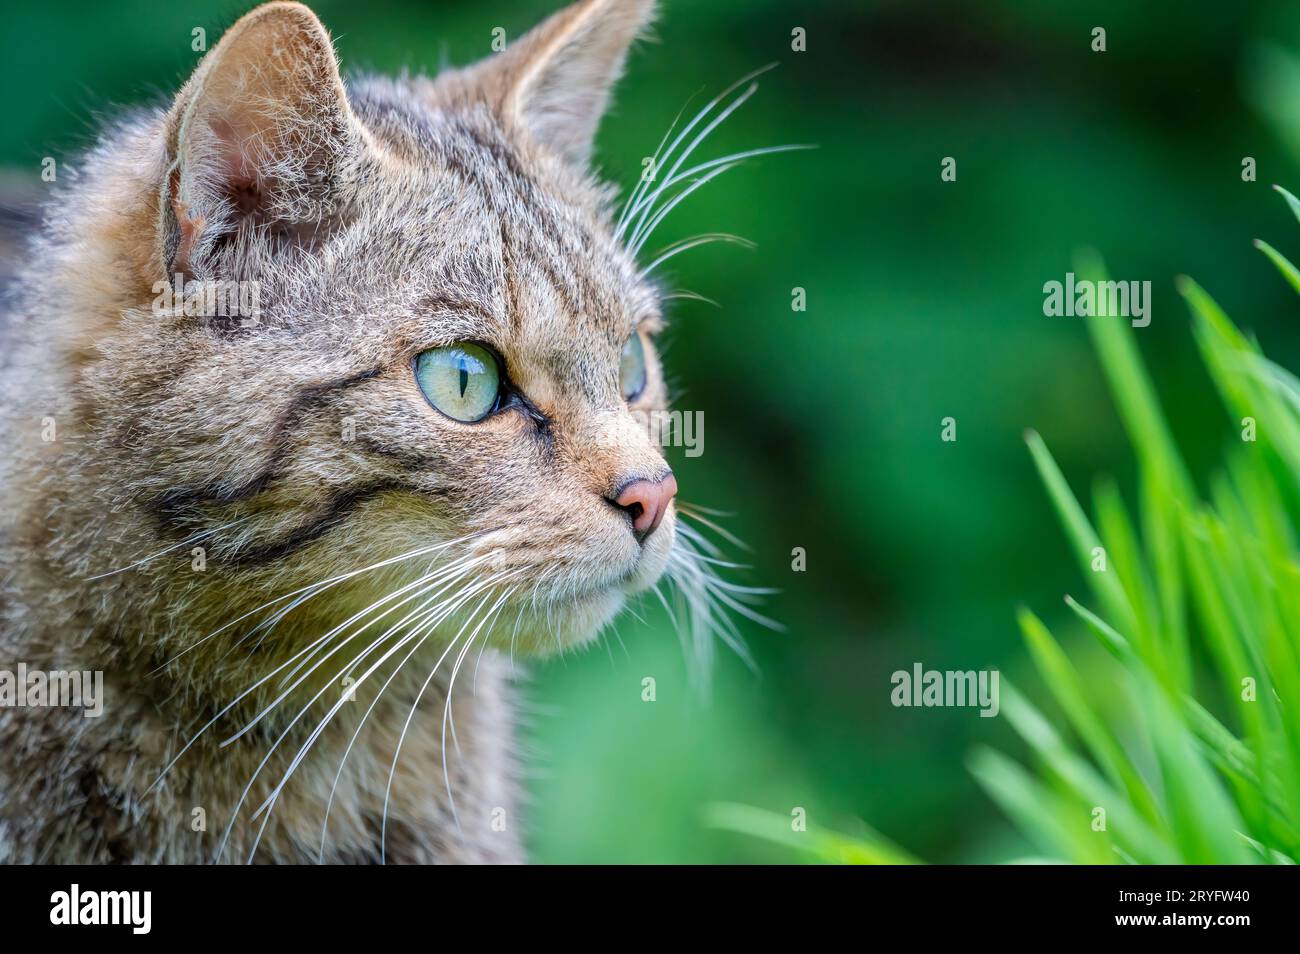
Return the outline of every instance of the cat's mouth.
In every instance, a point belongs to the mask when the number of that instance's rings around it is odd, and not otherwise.
[[[632,563],[622,570],[598,580],[576,581],[567,588],[573,600],[578,601],[616,594],[626,597],[635,596],[652,587],[663,573],[666,563],[666,551],[664,555],[641,553]],[[564,598],[562,593],[558,601],[563,602]]]
[[[609,585],[616,587],[627,596],[635,595],[654,586],[667,567],[674,541],[673,522],[669,522],[644,544],[632,563]]]
[[[637,544],[637,551],[620,567],[609,567],[599,575],[576,568],[560,575],[543,568],[537,572],[537,580],[545,582],[545,597],[539,600],[530,594],[525,597],[530,606],[536,627],[547,634],[547,639],[538,641],[537,650],[543,652],[584,643],[592,639],[621,612],[629,599],[654,588],[667,569],[673,544],[673,531],[663,526],[644,546]]]

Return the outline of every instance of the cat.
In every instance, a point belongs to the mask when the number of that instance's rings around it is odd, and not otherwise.
[[[643,184],[621,218],[590,165],[593,136],[630,47],[654,18],[653,0],[579,0],[483,62],[428,77],[342,79],[330,36],[307,6],[274,1],[250,11],[207,53],[171,105],[116,122],[52,196],[18,282],[3,373],[0,668],[103,674],[103,715],[94,719],[73,705],[0,709],[0,861],[28,863],[381,862],[523,862],[512,661],[592,641],[632,596],[651,590],[666,572],[698,597],[707,628],[730,629],[707,601],[716,584],[674,499],[677,479],[639,421],[668,407],[656,337],[664,326],[663,294],[635,257],[658,192]]]

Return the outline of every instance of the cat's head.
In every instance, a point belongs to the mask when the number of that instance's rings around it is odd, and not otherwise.
[[[527,650],[572,644],[593,635],[633,594],[654,585],[670,559],[677,529],[674,477],[644,420],[668,401],[654,337],[662,325],[659,295],[615,232],[609,194],[588,169],[592,137],[628,48],[651,16],[652,0],[582,0],[478,65],[429,78],[366,79],[343,85],[329,36],[313,13],[297,3],[269,3],[241,18],[203,59],[159,128],[151,218],[154,254],[141,278],[185,277],[191,307],[238,309],[239,315],[189,315],[167,288],[142,282],[135,306],[104,340],[88,374],[93,393],[117,409],[104,415],[119,480],[174,542],[192,538],[208,547],[209,573],[264,599],[369,567],[337,591],[378,597],[423,578],[408,594],[470,594],[461,608],[500,609],[501,631]],[[388,618],[394,622],[422,604],[414,599]]]

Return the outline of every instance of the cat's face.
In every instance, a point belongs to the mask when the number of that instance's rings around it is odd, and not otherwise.
[[[102,377],[150,410],[129,425],[132,454],[148,464],[149,508],[175,534],[210,531],[214,566],[269,597],[380,563],[340,592],[378,596],[423,578],[410,594],[491,593],[491,605],[468,597],[453,621],[498,610],[485,634],[525,649],[557,648],[589,637],[664,571],[676,537],[672,474],[644,422],[668,401],[653,338],[663,325],[658,296],[612,231],[607,196],[586,174],[586,150],[606,91],[647,11],[645,2],[579,3],[491,62],[434,80],[365,81],[344,92],[327,39],[313,15],[295,4],[264,6],[232,28],[181,95],[167,125],[169,169],[160,192],[160,256],[168,274],[182,270],[188,280],[243,281],[254,287],[260,314],[217,318],[142,310],[127,318]]]

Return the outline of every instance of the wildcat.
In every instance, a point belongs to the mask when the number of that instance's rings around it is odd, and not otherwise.
[[[651,589],[667,569],[707,597],[712,584],[674,501],[677,481],[638,417],[667,407],[665,381],[653,341],[663,326],[662,300],[589,164],[593,134],[630,45],[652,19],[652,0],[580,0],[484,62],[435,76],[342,80],[330,37],[312,11],[295,3],[268,3],[243,16],[204,57],[171,106],[117,122],[52,197],[11,305],[3,388],[0,667],[103,672],[104,715],[92,719],[73,706],[0,710],[0,860],[11,862],[512,862],[522,860],[511,658],[560,650],[592,640],[632,595]],[[215,309],[210,289],[239,292]]]

